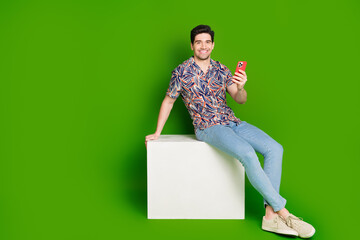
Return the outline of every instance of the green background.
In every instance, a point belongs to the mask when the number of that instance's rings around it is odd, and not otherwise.
[[[359,216],[358,190],[359,180],[359,56],[359,2],[354,0],[288,1],[168,1],[14,1],[5,0],[0,2],[0,140],[0,239],[143,239],[277,239],[285,237],[260,230],[263,213],[262,196],[246,181],[246,220],[147,220],[145,135],[154,133],[161,103],[165,95],[173,69],[192,55],[190,47],[190,30],[198,24],[208,24],[215,30],[215,47],[210,57],[228,66],[233,73],[237,60],[248,60],[246,89],[248,93],[247,103],[241,106],[228,96],[228,103],[238,117],[262,129],[284,146],[284,152],[281,194],[288,200],[287,209],[314,225],[317,231],[312,239],[338,239],[345,236],[356,236]],[[179,97],[161,134],[193,134],[193,128],[189,114]]]

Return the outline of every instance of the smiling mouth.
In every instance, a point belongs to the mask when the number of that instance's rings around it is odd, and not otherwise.
[[[209,51],[205,50],[202,50],[198,52],[202,53],[207,53]]]

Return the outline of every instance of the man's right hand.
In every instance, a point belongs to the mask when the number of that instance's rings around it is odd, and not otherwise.
[[[161,134],[153,133],[155,134],[148,135],[146,136],[145,141],[145,145],[147,148],[147,141],[154,140],[158,139],[160,135]]]

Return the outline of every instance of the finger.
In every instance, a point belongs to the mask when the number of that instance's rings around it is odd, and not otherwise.
[[[233,82],[237,85],[240,86],[244,86],[245,84],[241,82]]]
[[[240,81],[246,82],[247,80],[247,78],[243,77],[238,77],[234,76],[234,78],[238,79]]]
[[[239,72],[243,75],[247,76],[245,71],[244,71],[240,69],[239,68]]]
[[[235,74],[237,73],[238,74],[245,75],[246,74],[245,71],[244,71],[240,69],[238,70],[240,71],[236,71]]]
[[[243,86],[246,82],[246,80],[238,80],[240,81],[236,80],[236,83],[234,80],[234,83],[241,84],[243,84]]]
[[[240,80],[244,80],[244,77],[241,77],[233,76],[234,79]]]
[[[243,76],[243,73],[235,72],[235,75],[239,76]]]

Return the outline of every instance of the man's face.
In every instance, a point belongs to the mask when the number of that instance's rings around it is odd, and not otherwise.
[[[194,52],[194,57],[198,58],[200,60],[206,60],[209,58],[212,51],[214,47],[214,42],[212,42],[210,34],[206,33],[196,34],[193,45],[191,42],[191,48]]]

